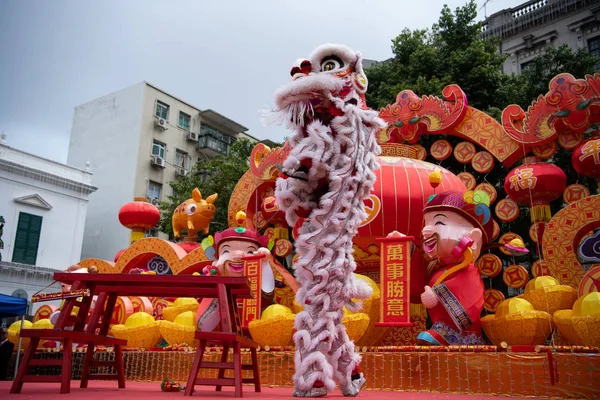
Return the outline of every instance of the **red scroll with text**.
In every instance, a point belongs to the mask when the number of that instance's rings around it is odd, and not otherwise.
[[[262,270],[261,266],[264,256],[260,255],[252,256],[242,258],[245,262],[244,267],[244,274],[248,279],[250,283],[250,288],[254,297],[249,299],[244,299],[242,302],[242,312],[241,317],[242,327],[246,329],[250,321],[260,318],[261,304],[261,290],[262,284],[261,280],[262,274]]]
[[[380,321],[374,326],[383,327],[404,327],[414,325],[410,321],[410,274],[411,252],[411,243],[414,237],[408,236],[403,237],[385,238],[377,239],[381,244],[380,263],[381,270],[380,275],[381,298]]]

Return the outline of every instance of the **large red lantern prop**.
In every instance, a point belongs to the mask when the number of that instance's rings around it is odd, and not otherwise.
[[[564,171],[555,165],[541,162],[537,157],[530,157],[523,160],[523,165],[519,166],[508,173],[505,179],[504,186],[505,191],[510,198],[520,204],[527,205],[530,207],[532,222],[537,222],[538,230],[538,237],[542,238],[545,223],[551,219],[550,202],[560,197],[565,189],[567,180]]]
[[[132,230],[131,239],[131,243],[132,243],[145,237],[144,233],[145,231],[153,228],[160,221],[160,213],[157,207],[147,202],[145,198],[140,197],[136,197],[133,202],[126,204],[120,209],[118,217],[120,222],[123,226]]]
[[[572,164],[574,168],[579,175],[600,179],[600,138],[593,138],[582,143],[572,152]],[[600,188],[600,181],[599,186]]]

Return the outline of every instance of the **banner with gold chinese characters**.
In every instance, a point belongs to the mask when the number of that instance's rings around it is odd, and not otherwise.
[[[380,256],[380,282],[381,292],[380,321],[374,326],[385,327],[397,327],[412,326],[410,319],[410,278],[411,248],[413,237],[409,236],[385,238],[376,239],[380,242],[381,249]]]
[[[262,284],[261,279],[262,275],[261,266],[263,257],[265,256],[260,255],[254,256],[244,257],[244,274],[249,280],[251,291],[254,297],[248,299],[244,299],[242,303],[242,310],[241,319],[243,328],[247,328],[250,321],[260,318],[261,302],[261,290]]]

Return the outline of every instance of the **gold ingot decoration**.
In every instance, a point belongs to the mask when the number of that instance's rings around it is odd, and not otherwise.
[[[484,316],[481,320],[482,326],[487,337],[494,345],[499,346],[503,341],[510,345],[543,345],[550,334],[552,330],[552,320],[551,315],[543,311],[534,310],[533,305],[524,299],[515,297],[503,301],[496,309],[496,314]]]
[[[48,318],[43,318],[33,323],[32,327],[29,329],[52,329],[54,326]],[[48,341],[44,340],[41,340],[38,344],[38,348],[40,348]]]
[[[196,325],[195,327],[196,316],[196,312],[191,311],[187,311],[178,315],[173,322],[162,320],[159,329],[161,335],[167,342],[171,346],[184,344],[197,346],[197,342],[195,339]]]
[[[139,312],[131,315],[124,324],[113,325],[111,328],[112,335],[117,338],[127,340],[127,347],[132,348],[141,348],[148,349],[155,346],[161,338],[159,327],[160,325],[160,321],[155,321],[153,316],[144,312]]]
[[[591,292],[579,298],[575,303],[572,310],[562,310],[556,311],[553,315],[553,320],[561,335],[565,337],[569,343],[573,345],[590,346],[600,347],[600,292]]]
[[[260,321],[256,319],[247,324],[253,340],[257,342],[261,347],[268,346],[285,346],[292,345],[293,341],[293,336],[295,316],[289,308],[278,304],[273,304],[265,309],[262,313]]]
[[[343,323],[345,327],[350,340],[354,341],[355,343],[359,342],[368,329],[370,322],[369,314],[364,313],[361,312],[345,315],[343,319]]]
[[[179,298],[174,301],[173,306],[167,307],[162,310],[162,313],[164,320],[174,322],[175,318],[180,314],[184,312],[189,311],[196,312],[199,305],[196,299],[190,298]]]
[[[8,340],[13,343],[16,349],[18,344],[18,340],[20,335],[21,325],[21,320],[18,320],[10,325],[8,329]],[[25,350],[29,344],[31,338],[22,338],[21,345],[21,350]],[[31,329],[34,325],[29,321],[24,319],[23,324],[23,329]]]
[[[540,276],[529,281],[525,288],[524,294],[520,297],[532,304],[533,308],[538,311],[544,311],[552,315],[559,310],[567,310],[572,308],[577,298],[577,291],[573,288],[569,286],[560,284],[555,278],[548,276]]]

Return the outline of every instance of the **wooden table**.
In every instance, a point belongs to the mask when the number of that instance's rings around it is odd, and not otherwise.
[[[23,382],[61,382],[61,393],[69,393],[70,389],[72,348],[72,343],[88,344],[82,375],[81,388],[87,387],[87,379],[96,379],[90,372],[92,366],[101,365],[106,366],[106,362],[98,362],[93,360],[95,345],[114,345],[116,359],[113,365],[117,370],[117,375],[101,375],[98,379],[118,379],[120,389],[125,387],[123,372],[121,348],[125,341],[108,336],[111,318],[117,298],[121,296],[217,298],[219,303],[220,317],[220,330],[225,333],[242,334],[236,299],[253,297],[246,277],[214,277],[183,275],[100,274],[79,274],[58,272],[54,274],[54,280],[72,285],[72,290],[89,289],[89,297],[66,299],[54,329],[31,329],[22,331],[20,335],[32,338],[11,389],[10,393],[20,393]],[[63,360],[37,360],[33,359],[38,344],[41,339],[64,341]],[[42,365],[41,361],[45,365],[49,365],[48,361],[54,361],[56,366],[63,366],[61,377],[28,375],[29,366]],[[86,321],[94,295],[98,297],[87,324]],[[79,307],[78,315],[70,315],[74,307]]]

